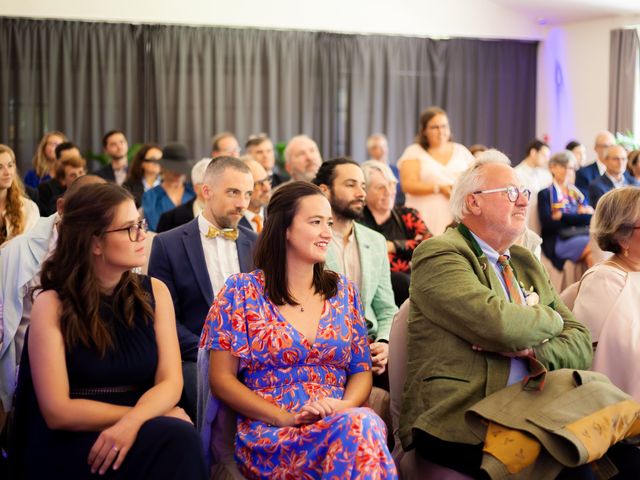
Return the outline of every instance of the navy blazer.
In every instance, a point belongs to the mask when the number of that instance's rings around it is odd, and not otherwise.
[[[593,163],[577,170],[576,175],[575,185],[586,197],[590,205],[595,208],[597,201],[590,197],[590,193],[589,188],[591,183],[595,180],[601,177],[597,164],[597,162],[593,162]],[[632,183],[634,179],[628,170],[625,170],[624,175],[628,182]]]
[[[589,186],[593,180],[601,176],[596,161],[591,164],[576,170],[575,185],[585,196],[589,202],[590,205],[595,206],[595,205],[591,200],[589,196]]]
[[[170,291],[174,306],[181,352],[183,360],[196,361],[201,330],[215,295],[212,289],[204,255],[197,218],[182,226],[156,235],[153,241],[148,270],[148,274],[161,280],[166,284]],[[236,241],[241,272],[250,272],[253,268],[252,252],[257,236],[254,232],[239,225],[239,235]]]
[[[590,203],[595,209],[600,198],[606,193],[614,188],[613,182],[608,178],[606,174],[603,175],[593,180],[589,186],[589,193]],[[625,185],[632,186],[640,186],[640,184],[633,178],[628,177],[625,170]]]
[[[553,185],[538,192],[538,203],[537,205],[542,231],[541,235],[543,240],[542,249],[545,255],[552,263],[556,269],[562,270],[564,265],[565,260],[556,256],[555,251],[556,240],[561,229],[573,226],[589,225],[593,214],[563,213],[561,220],[552,220],[552,205]]]
[[[157,233],[164,232],[185,224],[194,219],[194,215],[193,208],[196,196],[189,201],[170,210],[165,212],[161,215],[156,228]]]

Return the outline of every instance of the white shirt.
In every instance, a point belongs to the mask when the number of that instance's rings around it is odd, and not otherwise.
[[[546,168],[540,167],[532,167],[528,165],[524,161],[517,165],[514,169],[520,181],[525,188],[529,188],[532,192],[532,197],[538,193],[541,190],[551,185],[552,181],[551,173]]]
[[[352,230],[348,237],[346,244],[343,239],[343,235],[332,229],[333,237],[331,242],[337,251],[336,257],[339,264],[340,272],[350,280],[361,290],[361,269],[359,251],[357,241],[355,237],[355,227],[352,226]]]
[[[215,238],[206,238],[210,226],[215,226],[205,219],[203,215],[197,216],[206,265],[214,295],[223,287],[228,277],[233,274],[240,273],[239,259],[236,242],[225,238],[221,234]]]
[[[257,214],[247,209],[246,208],[244,215],[245,217],[248,221],[254,231],[257,232],[257,225],[253,220],[253,219]],[[264,213],[264,208],[261,208],[259,212],[258,213],[262,218],[262,224],[264,225],[265,218]]]

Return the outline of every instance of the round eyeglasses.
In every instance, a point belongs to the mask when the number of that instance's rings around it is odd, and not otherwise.
[[[145,218],[127,227],[105,231],[103,234],[123,231],[127,231],[130,241],[133,242],[139,241],[141,237],[141,232],[146,233],[148,232],[148,224]]]
[[[509,185],[506,187],[499,188],[476,191],[472,192],[474,194],[482,194],[503,192],[507,192],[507,196],[509,200],[514,203],[518,200],[519,196],[521,195],[528,200],[530,200],[531,194],[531,189],[520,189],[514,185]]]

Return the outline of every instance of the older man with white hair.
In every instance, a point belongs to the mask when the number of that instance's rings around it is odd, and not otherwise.
[[[529,250],[514,244],[523,232],[531,192],[521,185],[513,168],[503,162],[488,161],[488,155],[462,174],[453,189],[451,200],[452,210],[459,225],[419,245],[413,254],[408,331],[408,369],[403,398],[400,435],[404,450],[415,448],[418,455],[441,465],[480,479],[483,444],[465,421],[465,412],[479,401],[511,384],[541,375],[544,371],[564,368],[589,369],[592,357],[591,340],[588,330],[577,321],[553,288],[543,267]]]
[[[284,151],[285,163],[285,169],[293,181],[298,180],[310,182],[314,179],[323,161],[321,154],[315,141],[306,135],[297,135],[290,139]]]

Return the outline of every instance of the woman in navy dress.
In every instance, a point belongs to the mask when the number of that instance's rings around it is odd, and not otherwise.
[[[112,184],[85,185],[66,200],[56,250],[43,266],[41,274],[41,290],[33,304],[28,342],[20,369],[16,406],[16,467],[19,478],[95,478],[95,472],[110,478],[176,478],[205,479],[207,475],[197,433],[183,410],[177,407],[182,385],[180,356],[172,304],[168,290],[162,282],[132,273],[132,269],[142,265],[146,259],[144,248],[146,225],[140,218],[131,195],[123,188]]]

